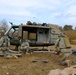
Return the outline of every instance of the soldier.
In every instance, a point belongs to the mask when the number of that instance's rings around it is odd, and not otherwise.
[[[66,39],[66,36],[65,35],[61,33],[61,34],[58,35],[58,39],[56,40],[55,47],[57,50],[58,54],[62,51],[60,50],[66,48],[64,40],[65,37]]]
[[[4,58],[18,58],[16,55],[8,53],[12,51],[9,49],[10,43],[10,38],[9,40],[8,36],[4,35],[4,30],[1,30],[0,33],[0,48],[2,51],[4,55]]]
[[[61,58],[60,61],[62,65],[67,64],[69,67],[70,63],[69,57],[71,56],[72,52],[71,46],[69,41],[67,37],[63,34],[60,34],[58,39],[57,40],[55,46],[57,50],[58,48],[57,52],[58,50],[58,55],[59,53]]]
[[[22,54],[26,54],[26,50],[28,53],[29,49],[29,43],[27,39],[22,41],[21,42],[20,50],[22,51]]]
[[[0,47],[4,54],[5,59],[8,54],[7,52],[8,50],[9,45],[10,47],[10,39],[6,36],[4,34],[4,30],[1,30],[0,33]]]

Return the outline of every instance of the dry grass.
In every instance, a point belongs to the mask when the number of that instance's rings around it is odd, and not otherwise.
[[[69,39],[71,44],[72,44],[76,45],[76,30],[71,30],[67,31],[63,31],[67,36]]]
[[[68,37],[70,40],[75,40],[76,38],[76,30],[71,30],[69,31],[63,31]]]
[[[76,44],[70,46],[73,48],[71,49],[76,50]]]
[[[71,40],[71,44],[76,45],[76,40]]]

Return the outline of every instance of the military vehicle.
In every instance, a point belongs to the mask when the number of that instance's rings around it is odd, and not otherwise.
[[[62,33],[58,26],[56,25],[52,25],[44,23],[43,24],[39,24],[25,25],[24,24],[18,25],[14,25],[13,23],[9,23],[12,25],[11,28],[9,28],[5,34],[6,35],[10,38],[10,43],[11,45],[15,45],[17,48],[17,50],[19,45],[20,47],[20,43],[19,40],[27,39],[29,42],[30,47],[38,47],[43,46],[41,47],[48,46],[46,47],[54,45],[56,40],[58,37],[58,35]]]

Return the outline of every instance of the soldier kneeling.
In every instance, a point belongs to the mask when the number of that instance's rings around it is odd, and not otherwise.
[[[68,66],[70,66],[71,59],[70,61],[69,58],[71,56],[72,52],[71,46],[69,41],[67,37],[63,34],[60,34],[59,37],[56,42],[55,46],[57,50],[59,55],[60,55],[60,61],[62,65],[66,65],[65,64]]]
[[[60,63],[63,65],[67,65],[69,68],[71,66],[72,62],[69,58],[71,55],[71,53],[69,52],[64,52],[63,54],[63,51],[60,55]],[[67,50],[67,49],[66,48],[66,50]]]
[[[18,58],[16,55],[12,54],[9,53],[10,40],[8,37],[9,36],[4,35],[4,30],[3,30],[1,31],[0,32],[0,48],[2,51],[4,55],[4,58],[12,58],[10,57]]]
[[[29,43],[27,39],[25,41],[24,39],[21,43],[20,49],[22,52],[22,54],[26,54],[26,52],[29,52]]]

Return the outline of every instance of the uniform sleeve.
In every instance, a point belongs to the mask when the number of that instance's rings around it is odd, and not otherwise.
[[[4,45],[3,44],[3,37],[1,37],[0,40],[0,46]]]
[[[8,46],[10,46],[10,39],[8,37]]]
[[[59,44],[60,39],[57,39],[55,45],[56,48]]]

